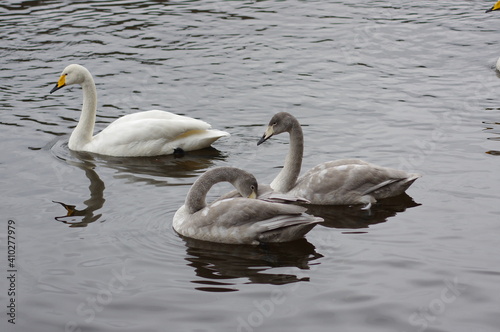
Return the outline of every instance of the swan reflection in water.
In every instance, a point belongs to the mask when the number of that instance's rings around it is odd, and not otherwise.
[[[393,197],[380,200],[369,209],[362,209],[360,205],[349,206],[305,205],[309,209],[305,212],[321,218],[325,220],[317,226],[323,226],[331,228],[348,229],[353,229],[368,228],[370,225],[385,222],[391,217],[395,216],[398,213],[404,212],[406,209],[422,205],[417,203],[407,194],[403,194]]]
[[[196,171],[207,169],[213,165],[215,161],[225,160],[228,156],[215,148],[211,147],[194,151],[171,155],[148,157],[117,157],[101,155],[85,152],[78,152],[69,150],[66,138],[59,138],[48,147],[56,158],[60,159],[71,165],[88,162],[97,166],[113,169],[116,173],[115,178],[125,178],[130,182],[145,181],[152,184],[160,185],[169,185],[165,178],[184,178],[195,177],[199,175]],[[155,181],[150,177],[160,177],[161,181]]]
[[[214,148],[207,148],[200,150],[194,151],[179,155],[171,155],[152,157],[137,157],[129,158],[94,155],[87,153],[77,153],[87,160],[92,160],[103,166],[116,170],[116,174],[113,178],[122,179],[126,179],[130,182],[141,182],[145,181],[149,183],[161,186],[169,185],[166,178],[187,178],[199,176],[199,170],[207,169],[214,165],[214,160],[223,160],[227,157],[218,150]],[[161,178],[161,180],[157,181],[152,180],[150,176]]]
[[[224,244],[202,241],[180,236],[186,244],[186,260],[189,266],[193,267],[196,275],[200,278],[190,281],[198,285],[195,289],[211,292],[221,292],[238,291],[237,285],[242,282],[234,279],[245,279],[247,284],[271,284],[280,285],[299,282],[308,282],[309,278],[306,273],[297,270],[309,270],[314,261],[324,256],[316,252],[315,247],[305,239],[285,243],[273,244],[262,244],[257,246]],[[273,268],[289,267],[289,271],[280,268],[278,272],[273,272]]]
[[[198,177],[197,171],[207,169],[213,165],[216,159],[222,160],[226,157],[218,150],[214,148],[208,148],[187,153],[183,155],[150,157],[139,157],[129,158],[104,156],[88,153],[71,151],[62,145],[54,146],[53,151],[57,158],[64,160],[69,165],[74,166],[84,171],[89,183],[90,198],[82,202],[86,207],[82,209],[77,209],[78,204],[74,202],[62,202],[58,200],[52,201],[63,206],[66,210],[66,215],[55,217],[56,220],[67,224],[71,227],[84,227],[102,218],[102,214],[95,212],[103,207],[105,202],[104,193],[105,185],[95,170],[97,165],[116,170],[115,179],[124,179],[129,183],[143,182],[155,186],[172,186],[168,179]]]
[[[96,214],[95,212],[103,207],[105,201],[104,196],[104,192],[105,186],[103,181],[102,181],[94,170],[95,165],[89,162],[77,163],[72,163],[73,165],[83,170],[84,170],[86,176],[90,181],[89,189],[91,197],[82,203],[87,207],[83,209],[77,209],[76,206],[57,201],[52,201],[61,205],[66,209],[66,215],[64,216],[55,217],[56,220],[64,223],[70,225],[70,227],[85,227],[90,223],[97,221],[102,217],[102,214]]]

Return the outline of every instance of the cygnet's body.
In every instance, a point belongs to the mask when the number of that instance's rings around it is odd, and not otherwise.
[[[345,205],[364,204],[367,208],[379,199],[395,196],[403,193],[420,175],[399,170],[375,165],[356,159],[345,159],[321,163],[311,169],[299,178],[303,155],[303,132],[297,119],[287,112],[280,112],[273,116],[265,133],[258,143],[258,145],[275,135],[285,132],[290,134],[290,148],[283,168],[270,185],[275,192],[304,198],[312,204],[323,205]]]
[[[185,204],[178,209],[173,218],[173,227],[175,231],[184,236],[201,240],[213,242],[235,244],[249,244],[256,245],[260,243],[293,241],[302,237],[323,219],[304,214],[305,208],[293,205],[266,202],[255,198],[258,190],[258,184],[254,177],[249,173],[233,167],[219,167],[206,172],[195,181],[186,198]],[[243,197],[223,199],[207,205],[205,201],[207,193],[213,185],[220,182],[231,182]]]

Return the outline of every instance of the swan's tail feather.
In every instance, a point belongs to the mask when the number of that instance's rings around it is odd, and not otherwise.
[[[311,230],[317,224],[323,221],[323,219],[319,217],[315,217],[305,214],[299,215],[286,215],[277,217],[270,219],[266,222],[266,226],[267,230],[264,230],[258,237],[258,241],[263,243],[286,242],[296,240],[301,238]]]
[[[181,148],[185,151],[192,151],[201,149],[209,147],[213,143],[220,138],[230,136],[230,134],[224,131],[212,129],[207,130],[199,130],[188,132],[184,134],[179,136],[175,139],[175,143],[177,147]]]
[[[415,173],[410,173],[407,177],[396,179],[391,179],[383,182],[373,187],[366,191],[363,195],[370,195],[378,199],[386,198],[395,196],[399,195],[403,193],[412,185],[414,181],[418,179],[422,175]]]

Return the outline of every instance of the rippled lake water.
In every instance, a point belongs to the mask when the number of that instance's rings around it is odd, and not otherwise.
[[[498,32],[500,13],[484,13],[494,1],[135,1],[12,1],[0,3],[1,208],[0,253],[0,331],[499,331],[500,262],[498,252],[500,181],[500,80],[493,66],[500,53]],[[255,247],[208,244],[181,238],[171,229],[172,218],[196,177],[211,167],[230,165],[248,169],[263,183],[269,183],[279,171],[288,147],[288,138],[283,134],[260,146],[255,145],[272,115],[279,111],[291,111],[302,123],[306,140],[303,170],[323,161],[351,157],[424,174],[403,197],[376,205],[370,213],[351,207],[330,207],[317,212],[328,220],[311,231],[304,240],[282,245]],[[83,95],[79,87],[66,88],[48,95],[63,68],[70,63],[84,64],[94,75],[99,95],[96,130],[100,130],[116,118],[140,110],[161,109],[202,119],[233,135],[214,144],[212,149],[189,153],[182,158],[111,158],[68,151],[67,140],[79,117]],[[219,185],[210,192],[210,199],[230,188]],[[15,250],[9,252],[8,231],[14,236]],[[15,305],[15,326],[12,321],[11,300]],[[69,217],[63,205],[74,206]]]

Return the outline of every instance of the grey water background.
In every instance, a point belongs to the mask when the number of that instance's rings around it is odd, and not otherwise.
[[[498,256],[500,224],[500,81],[493,65],[500,54],[499,13],[483,13],[494,1],[120,1],[0,1],[0,134],[1,142],[0,331],[493,331],[500,330],[500,260]],[[311,231],[305,240],[283,245],[256,247],[216,245],[179,238],[171,228],[172,218],[196,177],[211,167],[231,165],[252,171],[262,183],[269,183],[280,170],[288,147],[288,138],[282,134],[260,146],[255,145],[272,115],[279,111],[290,111],[301,121],[305,135],[304,171],[322,161],[351,157],[423,174],[405,196],[377,205],[370,214],[353,207],[331,207],[316,212],[328,220]],[[80,87],[70,87],[48,95],[64,67],[71,63],[83,64],[94,74],[99,96],[96,131],[121,116],[141,110],[161,109],[202,119],[233,135],[215,143],[212,149],[189,153],[182,158],[111,158],[68,151],[67,138],[79,119],[82,97]],[[16,222],[16,325],[8,324],[7,220]],[[210,200],[230,188],[223,185],[213,188]],[[53,201],[76,206],[70,217],[63,206]]]

